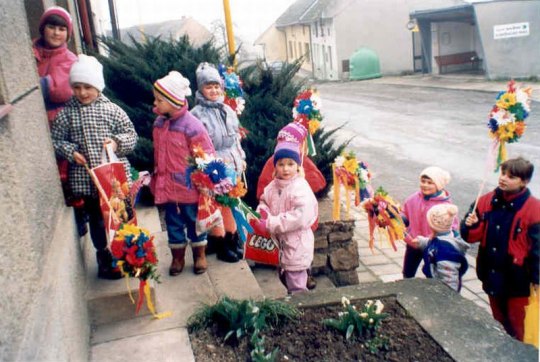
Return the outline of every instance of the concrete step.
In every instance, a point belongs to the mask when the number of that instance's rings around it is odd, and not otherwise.
[[[157,208],[137,208],[138,224],[149,229],[154,236],[159,262],[158,267],[161,283],[150,282],[154,292],[154,303],[158,313],[171,312],[169,317],[158,320],[147,314],[135,316],[135,307],[129,299],[125,281],[105,281],[96,279],[95,255],[90,240],[86,240],[86,251],[88,282],[88,295],[89,305],[93,303],[92,313],[94,313],[91,338],[91,361],[115,361],[117,356],[134,361],[147,361],[149,356],[156,360],[178,360],[178,356],[187,356],[184,360],[189,361],[193,359],[186,328],[187,320],[201,304],[214,304],[222,295],[238,299],[260,299],[265,296],[245,260],[235,263],[225,263],[216,259],[215,255],[207,256],[209,267],[207,273],[199,275],[193,273],[193,261],[191,248],[187,247],[185,269],[179,276],[169,277],[168,272],[171,256],[166,232],[161,231]],[[133,279],[128,282],[133,291],[138,289],[138,280]],[[113,305],[108,301],[112,294],[117,296]],[[122,317],[114,315],[122,310]],[[151,353],[155,348],[157,354]],[[177,344],[172,342],[177,339]]]

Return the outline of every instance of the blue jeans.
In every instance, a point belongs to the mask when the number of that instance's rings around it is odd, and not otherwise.
[[[165,209],[165,217],[170,249],[176,249],[185,248],[187,244],[188,239],[191,241],[192,247],[203,246],[207,245],[207,232],[199,235],[196,234],[196,221],[198,206],[197,204],[186,204],[168,203],[164,205]],[[187,239],[186,236],[186,228],[187,230]]]

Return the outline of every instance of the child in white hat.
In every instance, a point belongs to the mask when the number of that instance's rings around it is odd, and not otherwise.
[[[427,213],[427,221],[433,233],[431,237],[418,236],[415,240],[416,244],[420,250],[423,250],[424,265],[422,270],[427,278],[435,278],[440,280],[451,288],[458,292],[460,291],[462,283],[462,277],[468,268],[468,263],[464,255],[470,246],[458,235],[454,234],[452,226],[458,215],[458,209],[456,205],[450,204],[439,204],[430,208]]]
[[[51,132],[56,155],[69,161],[69,185],[74,196],[84,198],[84,208],[89,217],[91,239],[95,248],[98,265],[98,277],[106,279],[116,279],[121,277],[120,272],[112,269],[112,257],[107,245],[107,239],[97,191],[85,167],[94,168],[101,164],[104,147],[109,143],[124,166],[127,180],[131,180],[130,164],[126,156],[134,150],[137,142],[137,136],[134,126],[126,113],[101,93],[105,86],[102,66],[96,58],[81,54],[71,68],[70,73],[70,82],[74,95],[67,103],[65,107],[56,117],[53,123]]]
[[[198,235],[196,231],[196,222],[198,207],[199,192],[195,187],[188,187],[186,180],[186,171],[189,166],[188,157],[195,157],[194,148],[201,148],[207,155],[214,155],[215,151],[212,142],[204,125],[188,111],[188,103],[186,96],[191,95],[190,82],[177,71],[172,71],[167,75],[154,83],[154,112],[158,114],[153,126],[154,156],[154,170],[150,187],[155,197],[155,204],[164,206],[168,238],[168,242],[172,255],[172,260],[169,270],[169,274],[174,277],[183,271],[185,262],[184,258],[187,245],[190,241],[194,259],[194,274],[203,274],[207,268],[206,254],[207,234],[203,233]]]
[[[440,204],[447,204],[452,203],[449,192],[445,189],[450,180],[450,174],[445,170],[439,167],[433,166],[423,169],[419,176],[419,190],[410,195],[405,201],[403,205],[402,217],[407,227],[407,239],[412,240],[419,236],[423,236],[428,237],[432,232],[427,221],[427,212],[432,206]],[[414,278],[423,256],[422,251],[415,248],[407,244],[404,257],[403,270],[403,278]],[[452,226],[452,230],[459,230],[459,221],[457,217]]]

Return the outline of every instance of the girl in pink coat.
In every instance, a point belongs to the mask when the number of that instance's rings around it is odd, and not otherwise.
[[[278,240],[280,247],[280,272],[286,285],[289,294],[307,291],[306,285],[308,276],[308,271],[313,260],[314,252],[314,235],[311,227],[315,222],[318,216],[318,204],[315,196],[308,183],[300,173],[301,167],[300,144],[293,141],[278,141],[274,154],[275,178],[266,186],[260,199],[260,203],[257,209],[261,214],[261,218],[255,225],[256,233],[261,235],[270,234],[274,240]]]

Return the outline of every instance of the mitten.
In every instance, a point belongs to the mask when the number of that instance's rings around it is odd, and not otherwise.
[[[251,221],[250,219],[250,224],[253,228],[256,235],[262,236],[266,238],[270,238],[270,234],[267,228],[267,221],[266,219],[262,219],[256,220],[257,219],[252,219]]]

